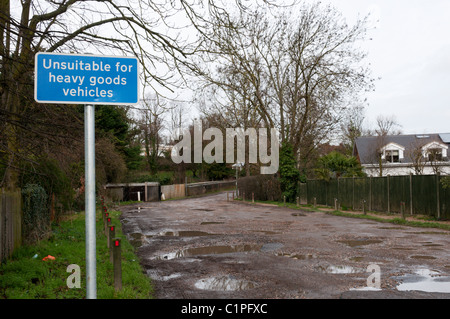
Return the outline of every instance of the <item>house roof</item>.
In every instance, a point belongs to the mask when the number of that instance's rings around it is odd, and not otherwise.
[[[402,162],[407,163],[412,163],[412,160],[408,154],[417,147],[422,147],[425,145],[434,141],[450,146],[450,133],[435,133],[433,134],[421,134],[399,135],[388,135],[383,137],[375,136],[368,136],[358,137],[355,142],[354,155],[357,156],[362,164],[369,164],[375,162],[377,150],[385,146],[390,143],[394,143],[402,146],[405,148],[404,155]]]

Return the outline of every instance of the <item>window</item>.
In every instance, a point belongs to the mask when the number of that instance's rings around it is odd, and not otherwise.
[[[442,161],[443,156],[442,155],[442,149],[440,148],[432,148],[428,149],[428,161],[432,162],[441,161]]]
[[[385,155],[386,161],[392,163],[400,162],[399,161],[399,150],[386,150]]]

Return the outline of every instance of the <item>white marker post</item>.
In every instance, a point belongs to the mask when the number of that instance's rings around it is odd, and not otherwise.
[[[96,199],[95,166],[95,105],[131,105],[139,102],[139,67],[138,60],[134,57],[97,56],[91,55],[63,54],[40,52],[35,55],[35,99],[38,103],[73,104],[84,104],[85,158],[85,202],[86,254],[86,299],[97,299],[96,253]]]

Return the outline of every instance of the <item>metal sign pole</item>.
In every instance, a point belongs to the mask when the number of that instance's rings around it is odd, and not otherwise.
[[[77,104],[84,105],[85,145],[85,211],[86,243],[86,297],[90,299],[97,299],[96,250],[96,218],[95,173],[95,112],[94,105],[131,105],[139,103],[139,60],[135,57],[124,57],[83,54],[68,54],[48,52],[38,52],[35,56],[34,97],[36,102],[40,103],[71,104]]]
[[[85,141],[85,209],[86,247],[86,289],[86,299],[96,299],[97,295],[96,276],[96,213],[95,190],[95,105],[85,105],[84,109]]]

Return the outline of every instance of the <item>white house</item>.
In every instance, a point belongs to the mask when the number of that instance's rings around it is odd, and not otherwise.
[[[439,173],[443,175],[450,175],[450,163],[448,155],[448,151],[450,144],[450,133],[441,133],[439,134],[399,135],[377,136],[367,136],[357,138],[354,146],[353,155],[357,157],[367,175],[370,176],[380,176],[380,171],[382,176],[391,175],[396,175],[421,174],[425,175]]]

